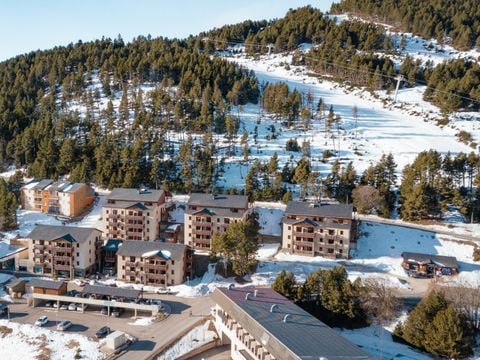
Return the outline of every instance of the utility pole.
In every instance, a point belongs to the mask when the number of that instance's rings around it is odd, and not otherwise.
[[[273,44],[269,44],[267,45],[268,51],[268,57],[270,57],[273,46]]]
[[[397,82],[395,92],[394,98],[394,102],[398,101],[397,100],[397,97],[399,88],[401,81],[403,81],[404,80],[403,75],[399,74],[398,74],[396,78]]]

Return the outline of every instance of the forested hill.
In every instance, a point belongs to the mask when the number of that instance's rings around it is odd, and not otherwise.
[[[480,5],[478,0],[352,0],[343,0],[339,3],[332,5],[331,12],[337,14],[347,12],[367,18],[375,17],[378,21],[396,26],[405,32],[412,32],[427,39],[435,38],[441,43],[451,40],[453,46],[460,50],[467,50],[480,45]]]
[[[194,42],[140,37],[126,44],[120,37],[114,40],[106,39],[84,43],[80,42],[46,51],[31,52],[0,63],[0,162],[4,167],[11,164],[27,168],[30,176],[54,178],[64,174],[71,174],[73,179],[96,181],[103,186],[137,186],[141,179],[148,179],[153,163],[144,161],[147,156],[163,158],[167,145],[161,135],[167,130],[184,131],[202,131],[208,134],[226,131],[226,123],[232,123],[230,112],[231,105],[258,101],[259,87],[254,74],[220,58],[213,58],[194,48]],[[141,89],[148,85],[148,94]],[[160,176],[158,168],[154,173]]]

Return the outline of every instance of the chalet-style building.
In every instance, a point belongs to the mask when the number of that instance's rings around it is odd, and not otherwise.
[[[58,296],[65,295],[67,292],[67,282],[61,281],[57,281],[47,280],[34,278],[29,281],[27,285],[32,291],[32,293],[37,294],[55,295]]]
[[[215,326],[222,344],[230,344],[231,349],[230,358],[236,360],[242,359],[255,360],[277,360],[325,359],[360,360],[373,359],[369,355],[331,328],[286,298],[270,288],[236,287],[218,288],[213,292],[212,298],[216,304],[212,311]]]
[[[23,209],[36,211],[68,217],[75,217],[83,213],[95,200],[95,193],[91,187],[84,183],[72,183],[68,181],[62,181],[54,182],[51,180],[36,180],[27,184],[21,188],[21,205]]]
[[[333,258],[348,258],[350,250],[356,248],[357,230],[357,222],[353,216],[353,206],[342,204],[315,204],[304,202],[292,201],[288,203],[283,219],[282,234],[282,247],[292,253],[309,256],[323,256]]]
[[[235,195],[218,195],[194,193],[190,197],[185,209],[184,232],[184,243],[195,249],[210,251],[211,241],[214,234],[218,232],[224,232],[230,223],[241,221],[246,219],[250,211],[248,200],[247,196]]]
[[[183,244],[169,243],[158,241],[137,241],[127,240],[122,243],[117,252],[117,278],[123,281],[147,285],[160,286],[169,286],[182,284],[187,278],[191,278],[192,266],[192,250],[187,246]]]
[[[54,278],[63,277],[71,279],[75,277],[84,277],[96,271],[97,265],[97,248],[101,240],[101,231],[93,228],[85,228],[65,226],[37,225],[27,237],[29,241],[29,258],[27,270],[37,274],[43,274]]]
[[[105,232],[103,237],[127,240],[155,240],[159,239],[160,227],[160,222],[168,220],[166,197],[166,193],[160,190],[136,189],[131,189],[115,188],[107,197],[102,210],[102,218]]]
[[[458,264],[455,257],[435,255],[409,252],[405,252],[401,255],[403,259],[402,266],[409,276],[430,277],[445,275],[453,275],[458,273]]]

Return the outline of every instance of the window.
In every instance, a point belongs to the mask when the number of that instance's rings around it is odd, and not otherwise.
[[[79,261],[78,262],[77,260],[76,265],[79,266]]]
[[[171,273],[173,276],[174,274],[174,270],[172,268]]]
[[[333,254],[334,253],[334,249],[332,248],[328,248],[328,252],[329,254]]]
[[[291,230],[291,226],[288,226],[288,230]]]
[[[291,236],[289,235],[288,234],[287,239],[291,239]]]
[[[220,218],[217,218],[217,222],[219,223],[220,222]]]
[[[150,224],[150,222],[151,221],[147,220],[147,224]]]
[[[189,216],[188,219],[191,220],[191,216]]]
[[[77,251],[76,256],[79,257],[79,252],[78,253]]]
[[[151,213],[147,212],[147,216],[150,216],[150,214]]]
[[[79,248],[79,243],[78,244],[77,242],[76,247]]]
[[[106,210],[106,214],[109,214],[109,210]]]
[[[174,259],[173,261],[172,259],[171,264],[174,265],[175,263]]]
[[[342,229],[340,232],[340,235],[343,235],[344,233],[344,231]]]
[[[125,266],[123,264],[122,266],[122,270],[125,270]]]

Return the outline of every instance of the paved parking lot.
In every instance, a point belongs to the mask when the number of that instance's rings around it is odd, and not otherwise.
[[[133,317],[133,312],[126,311],[118,318],[100,314],[100,308],[89,308],[84,313],[73,311],[52,309],[41,306],[34,308],[28,306],[25,300],[9,305],[11,320],[19,323],[32,324],[41,316],[48,316],[49,322],[45,328],[55,330],[58,322],[65,320],[71,321],[73,326],[66,331],[78,333],[94,339],[96,331],[103,326],[107,326],[114,330],[124,331],[138,338],[138,342],[131,346],[128,352],[120,357],[123,359],[132,359],[139,360],[145,358],[154,350],[158,349],[177,337],[182,331],[195,323],[204,316],[208,315],[213,303],[210,297],[187,299],[180,298],[170,295],[154,295],[148,294],[144,297],[160,299],[170,306],[172,312],[170,316],[162,321],[155,322],[148,326],[132,325],[135,321]],[[146,317],[151,315],[145,313]]]

